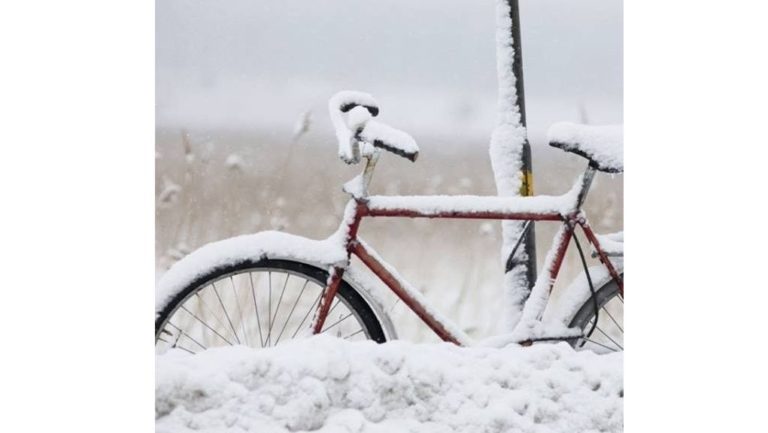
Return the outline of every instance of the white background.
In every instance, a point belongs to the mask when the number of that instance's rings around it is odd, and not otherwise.
[[[0,247],[2,273],[0,375],[5,400],[0,423],[1,431],[153,431],[153,318],[154,106],[153,3],[49,2],[5,4],[0,12],[0,48],[4,64],[0,78],[0,107],[2,111]],[[755,1],[701,1],[673,2],[628,2],[625,6],[625,81],[627,266],[631,269],[626,360],[626,431],[762,431],[765,381],[763,349],[766,296],[763,276],[766,238],[758,223],[763,210],[766,83],[764,7]]]

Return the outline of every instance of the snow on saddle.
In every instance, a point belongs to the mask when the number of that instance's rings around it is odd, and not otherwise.
[[[578,124],[569,122],[560,122],[551,126],[548,131],[548,140],[550,145],[579,155],[590,160],[590,164],[598,170],[611,173],[623,173],[623,127],[619,125],[613,125],[599,126]]]

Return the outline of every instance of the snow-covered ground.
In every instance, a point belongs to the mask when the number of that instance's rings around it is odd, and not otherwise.
[[[216,431],[289,432],[304,431],[337,432],[617,432],[623,429],[623,353],[599,355],[590,352],[576,352],[565,344],[541,344],[526,348],[515,346],[502,349],[482,348],[460,348],[447,343],[422,345],[399,341],[378,345],[372,342],[350,342],[327,336],[318,336],[306,340],[290,342],[268,350],[233,347],[214,349],[192,356],[179,351],[158,356],[156,362],[156,432]]]

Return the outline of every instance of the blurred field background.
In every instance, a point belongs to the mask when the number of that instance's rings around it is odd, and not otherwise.
[[[417,3],[400,0],[366,3],[343,0],[307,2],[256,3],[240,0],[219,4],[200,1],[157,1],[156,76],[156,267],[158,276],[179,258],[207,242],[262,230],[281,230],[319,240],[334,232],[347,198],[340,189],[362,167],[349,167],[339,161],[325,103],[334,92],[344,89],[369,91],[380,100],[383,121],[412,133],[422,149],[416,164],[389,154],[383,156],[373,180],[372,194],[496,194],[487,149],[495,119],[494,1],[424,0]],[[547,147],[543,136],[549,124],[560,119],[612,124],[622,122],[621,1],[589,0],[576,4],[562,0],[521,1],[527,108],[534,163],[534,189],[537,194],[558,194],[567,190],[586,164],[582,158]],[[368,219],[361,226],[361,235],[439,308],[477,338],[500,332],[502,265],[500,255],[500,226],[499,222],[434,220]],[[622,178],[599,174],[585,208],[598,232],[621,230],[623,214]],[[388,305],[401,337],[416,341],[432,341],[431,332],[393,298]],[[541,222],[536,228],[540,264],[556,226]],[[561,282],[581,271],[576,255],[569,255]]]

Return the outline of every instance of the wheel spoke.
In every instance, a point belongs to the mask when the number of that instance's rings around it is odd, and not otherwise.
[[[339,306],[340,300],[337,298],[336,298],[334,303],[329,310],[328,315],[330,315],[336,307],[338,304]]]
[[[200,343],[195,339],[188,334],[186,332],[169,321],[168,324],[176,329],[180,332],[180,334],[186,337],[202,348],[204,350],[208,349],[207,348],[207,347]]]
[[[178,334],[174,340],[173,345],[175,347],[179,340],[182,336],[181,334]]]
[[[269,324],[268,335],[268,339],[270,338],[272,329],[275,321],[278,314],[279,309],[290,277],[290,274],[286,273],[286,278],[276,307],[274,317],[273,315],[272,320]],[[277,344],[277,342],[274,343]]]
[[[182,346],[178,345],[178,342],[182,335],[183,334],[179,334],[179,336],[175,339],[173,343],[160,337],[159,340],[167,343],[171,345],[171,348],[178,348],[183,350],[191,354],[195,354],[194,352]]]
[[[252,272],[249,272],[249,278],[254,305],[254,310],[256,314],[258,328],[261,347],[264,347],[264,343],[261,326],[258,308],[256,299],[255,290],[253,282]]]
[[[196,353],[182,346],[178,345],[173,345],[172,348],[177,348],[185,351],[189,353],[194,355]]]
[[[243,320],[242,310],[240,304],[233,277],[234,276],[230,275],[229,279],[231,283],[234,296],[237,307],[240,320],[240,324],[242,329],[245,342],[247,346],[250,346],[245,324]]]
[[[231,329],[238,344],[242,344],[236,332],[228,313],[227,310],[215,285],[215,283],[212,283],[213,290],[217,297],[220,304]]]
[[[607,346],[603,344],[590,339],[585,337],[583,337],[584,340],[591,343],[602,347],[611,351],[616,352],[617,350]]]
[[[320,332],[323,333],[329,330],[340,323],[353,315],[353,313],[350,313],[347,315],[330,325]]]
[[[196,298],[198,301],[198,306],[202,314],[204,312],[215,318],[218,323],[224,328],[226,328],[226,326],[222,320],[214,313],[212,309],[199,293],[195,293]],[[201,292],[205,290],[204,288]]]
[[[361,333],[362,332],[364,332],[364,328],[363,330],[362,328],[357,331],[342,338],[347,339],[348,339],[352,337]]]
[[[268,319],[267,324],[269,325],[272,321],[272,311],[271,307],[272,303],[271,304],[272,296],[272,285],[271,272],[269,272],[268,275],[269,290],[268,293],[269,297],[268,298]],[[266,340],[266,346],[269,347],[270,345],[270,339],[269,328],[268,330],[268,334]]]
[[[619,344],[605,332],[598,326],[595,328],[607,338],[620,349],[623,350],[623,347]]]
[[[310,307],[301,322],[297,327],[294,333],[291,338],[295,338],[304,323],[314,309],[316,304],[319,302],[323,293],[323,290],[321,290],[316,299]]]
[[[208,323],[199,318],[199,317],[190,311],[183,305],[182,304],[181,308],[201,323],[207,328],[213,332],[214,334],[218,336],[230,345],[235,345],[227,339],[210,326],[209,327]]]
[[[619,329],[622,333],[624,332],[623,329],[618,323],[608,310],[603,305],[602,310],[604,310],[613,322]]]
[[[292,307],[276,340],[275,345],[277,345],[280,339],[284,332],[289,321],[305,290],[310,280],[306,280],[295,302]]]

